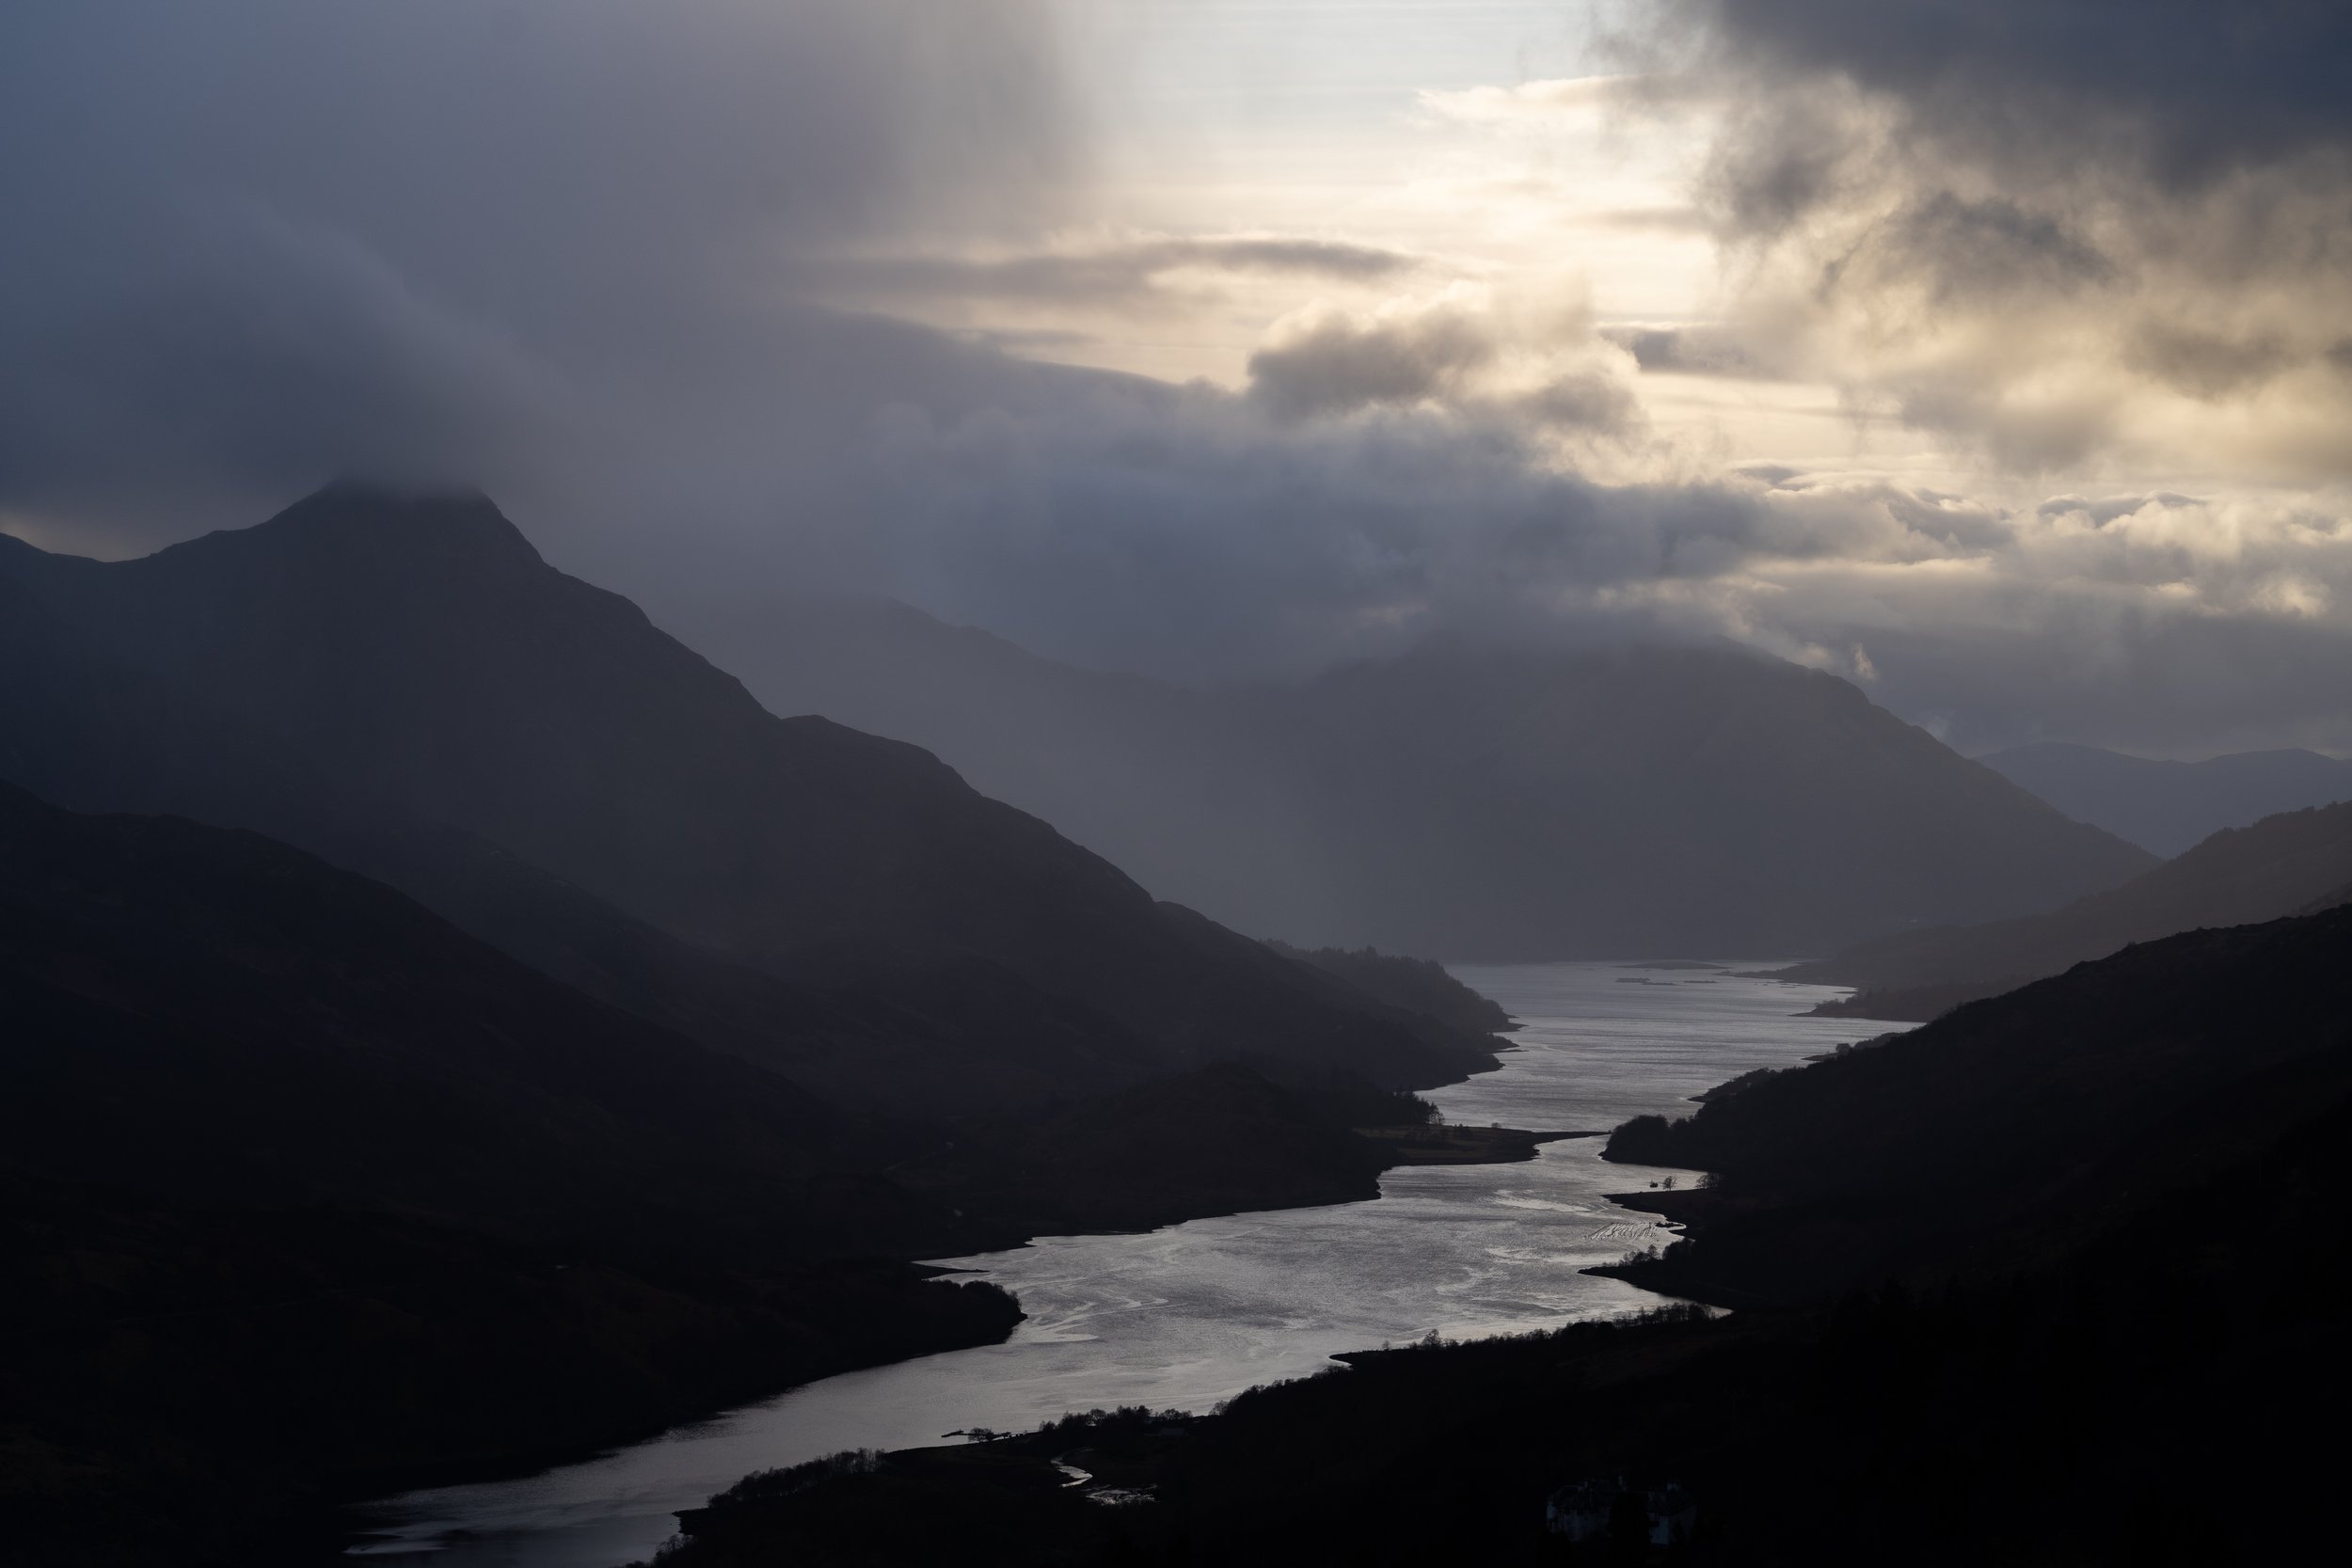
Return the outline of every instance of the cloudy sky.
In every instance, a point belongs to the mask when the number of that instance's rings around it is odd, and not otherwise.
[[[1967,750],[2054,737],[2179,756],[2283,743],[2352,750],[2352,12],[2309,0],[12,0],[0,31],[0,528],[51,547],[118,556],[257,516],[334,473],[489,486],[558,562],[634,594],[677,628],[815,587],[891,593],[1063,657],[1193,680],[1304,672],[1462,626],[1535,636],[1724,636],[1838,672]]]

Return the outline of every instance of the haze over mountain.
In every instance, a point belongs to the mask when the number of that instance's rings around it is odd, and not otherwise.
[[[76,807],[168,810],[272,832],[389,879],[532,961],[771,1060],[810,1057],[813,1075],[852,1091],[905,1080],[910,1052],[942,1070],[923,1093],[1037,1100],[1237,1056],[1422,1085],[1491,1063],[1475,1037],[1396,1010],[1151,895],[1039,820],[983,798],[924,752],[817,719],[775,720],[735,682],[653,627],[628,601],[553,572],[485,499],[343,487],[325,490],[266,524],[115,564],[0,546],[0,579],[27,610],[6,632],[23,653],[0,689],[24,719],[1,756],[16,778]],[[852,1039],[894,1041],[871,1059],[773,1043],[781,1016],[839,1035],[847,1006]],[[876,1022],[874,990],[885,984],[898,1020]],[[825,1005],[777,995],[780,987],[826,991]]]
[[[2038,743],[1983,754],[1977,759],[2077,820],[2095,825],[2163,857],[2176,856],[2223,829],[2244,827],[2266,816],[2352,800],[2352,763],[2299,749],[2233,753],[2190,762],[2147,759],[2092,747],[2062,743]]]
[[[1309,681],[1187,688],[1064,665],[894,604],[821,601],[791,604],[707,635],[703,645],[778,712],[814,712],[926,746],[989,792],[1035,813],[1168,895],[1238,928],[1288,941],[1480,958],[1819,952],[1872,932],[2028,912],[2118,881],[2153,863],[2145,853],[2078,824],[1876,706],[1846,681],[1725,645],[1549,646],[1438,640],[1393,659],[1343,667]]]
[[[2329,908],[2352,900],[2352,802],[2269,816],[2248,828],[2222,831],[2179,857],[2119,887],[2092,895],[2041,915],[1972,927],[1915,931],[1883,938],[1781,972],[1785,978],[1857,986],[1859,993],[1822,1010],[1870,1018],[1928,1019],[1959,1003],[1995,994],[2125,947],[2200,928],[2241,926]]]

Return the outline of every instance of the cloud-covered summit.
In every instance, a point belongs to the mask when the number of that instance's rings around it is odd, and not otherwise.
[[[629,0],[22,0],[0,16],[0,507],[74,509],[101,492],[115,512],[208,489],[278,489],[325,469],[502,478],[527,467],[549,427],[634,417],[611,404],[613,379],[692,378],[729,317],[757,309],[780,258],[930,233],[1025,230],[1044,219],[1082,148],[1046,0],[685,0],[655,7]]]

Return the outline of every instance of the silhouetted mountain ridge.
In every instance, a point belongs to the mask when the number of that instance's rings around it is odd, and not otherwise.
[[[1436,960],[1382,953],[1371,947],[1303,949],[1271,938],[1266,944],[1279,954],[1338,976],[1361,990],[1401,1009],[1431,1017],[1456,1027],[1477,1031],[1501,1031],[1510,1028],[1513,1021],[1502,1006],[1457,980]]]
[[[816,1071],[841,1093],[884,1094],[913,1062],[934,1061],[957,1093],[1003,1100],[1100,1089],[1206,1060],[1247,1058],[1319,1074],[1336,1066],[1391,1084],[1434,1085],[1490,1062],[1479,1041],[1385,1009],[1148,895],[1120,872],[1030,816],[980,797],[928,753],[817,719],[775,720],[735,681],[653,627],[628,601],[553,572],[487,500],[335,486],[253,529],[208,535],[135,562],[97,563],[16,546],[0,554],[0,574],[117,686],[149,682],[167,721],[137,727],[129,783],[90,778],[83,702],[8,699],[51,720],[21,743],[15,775],[74,805],[178,810],[279,832],[339,858],[370,834],[402,839],[366,863],[536,961],[565,961],[585,984],[608,969],[580,940],[548,957],[548,909],[568,896],[542,886],[518,910],[516,871],[449,851],[451,829],[723,960],[821,991],[869,1018],[880,991],[914,1022],[865,1028],[921,1049],[862,1068],[855,1052],[834,1052]],[[686,1019],[743,982],[672,950],[653,964],[675,980],[665,1018]],[[186,758],[232,730],[271,763],[181,794],[169,782],[212,766]],[[23,631],[30,663],[13,681],[40,688],[53,665],[36,634]],[[210,727],[183,734],[171,694],[187,692]],[[622,943],[612,920],[596,940]]]
[[[2225,830],[2176,859],[2122,886],[2085,897],[2045,914],[1971,927],[1933,929],[1889,937],[1778,973],[1789,979],[1860,987],[1859,995],[1820,1010],[1870,1018],[1926,1019],[1962,1002],[2000,992],[2127,946],[2201,927],[2236,927],[2330,908],[2352,897],[2352,803],[2280,814],[2244,829]]]
[[[0,772],[45,796],[92,812],[173,813],[264,832],[406,891],[465,929],[568,984],[714,1046],[778,1069],[845,1103],[879,1103],[907,1115],[956,1114],[1133,1081],[1154,1057],[1153,1048],[1089,1008],[1057,1002],[985,965],[940,1006],[922,1010],[916,987],[900,987],[894,1001],[846,985],[798,986],[659,929],[472,832],[415,817],[376,797],[368,781],[336,779],[294,744],[239,716],[167,669],[140,667],[107,650],[5,571],[0,575]]]

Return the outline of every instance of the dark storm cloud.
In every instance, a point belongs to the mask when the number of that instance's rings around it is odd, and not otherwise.
[[[1881,482],[1820,482],[1782,467],[1721,484],[1602,485],[1549,466],[1524,426],[1461,424],[1435,411],[1375,413],[1270,431],[1245,404],[1216,392],[1104,380],[1084,399],[945,419],[909,409],[861,455],[875,475],[873,526],[886,536],[880,587],[955,622],[982,625],[1057,658],[1195,680],[1292,671],[1395,652],[1441,628],[1533,639],[1729,638],[1855,679],[1878,700],[1973,750],[2052,736],[2175,752],[2285,743],[2352,749],[2344,692],[2352,676],[2352,524],[2326,512],[2286,503],[2225,503],[2169,493],[2056,499],[2018,510]]]
[[[1428,296],[1393,298],[1375,310],[1309,308],[1277,322],[1248,362],[1250,400],[1279,424],[1439,403],[1473,419],[1618,439],[1636,434],[1642,421],[1621,361],[1581,306],[1455,283]]]
[[[1699,474],[1645,450],[1629,389],[1635,363],[1735,374],[1731,347],[1697,332],[1611,342],[1579,308],[1453,283],[1358,311],[1319,305],[1277,324],[1242,394],[1037,364],[897,320],[820,309],[791,291],[848,257],[898,257],[970,292],[1131,291],[1190,272],[1431,286],[1406,257],[1314,239],[1179,237],[1049,253],[1088,140],[1044,0],[15,0],[0,28],[0,524],[68,548],[128,551],[253,516],[338,471],[488,483],[557,562],[628,592],[690,638],[702,614],[825,584],[894,593],[1062,656],[1189,678],[1311,668],[1459,626],[1552,636],[1727,636],[1862,678],[1903,707],[1986,736],[2102,720],[2115,739],[2176,709],[2217,726],[2234,690],[2280,734],[2319,739],[2343,689],[2312,678],[2352,610],[2352,537],[2334,515],[2160,499],[2019,512],[1915,490],[1772,475],[1604,484],[1573,469],[1597,453],[1633,471]],[[2005,410],[1976,367],[2113,318],[2117,364],[2150,386],[2190,388],[2215,418],[2300,375],[2352,388],[2334,360],[2352,325],[2295,282],[2331,261],[2326,224],[2310,245],[2267,247],[2303,208],[2279,192],[2253,238],[2161,250],[2064,182],[1967,190],[1853,135],[1870,116],[1783,60],[1745,112],[1769,129],[1773,83],[1795,83],[1821,135],[1766,199],[1810,223],[1869,195],[1826,253],[1882,301],[1916,272],[1973,320],[2005,324],[2026,295],[2051,309],[1949,361],[1898,365],[1915,406]],[[1991,681],[2003,661],[2063,665],[2064,680]],[[2233,266],[2245,286],[2224,296],[2201,280]],[[2129,293],[2165,267],[2189,281]]]
[[[2186,394],[2207,401],[2220,400],[2268,380],[2296,362],[2297,352],[2281,335],[2267,333],[2246,339],[2200,330],[2193,325],[2153,322],[2141,328],[2132,358],[2133,364]]]
[[[690,0],[660,6],[608,0],[19,0],[0,12],[0,505],[67,505],[92,489],[250,484],[256,490],[353,467],[404,478],[508,472],[552,427],[580,418],[604,378],[659,369],[660,339],[750,306],[771,256],[938,228],[1029,221],[1070,150],[1049,17],[1029,0]]]
[[[1682,66],[1713,86],[1725,108],[1704,196],[1756,293],[1849,393],[2024,468],[2064,466],[2106,452],[2303,478],[2352,474],[2352,451],[2334,434],[2352,414],[2352,391],[2328,373],[2328,352],[2352,327],[2352,8],[2320,0],[1680,0]]]
[[[1194,680],[1317,669],[1337,660],[1396,651],[1443,626],[1517,627],[1530,635],[1658,630],[1661,623],[1644,608],[1609,603],[1618,588],[1742,558],[1774,531],[1776,519],[1737,488],[1599,485],[1547,464],[1528,426],[1496,420],[1469,425],[1446,411],[1383,412],[1271,429],[1252,403],[1203,387],[1175,388],[1104,380],[1082,400],[1020,416],[993,408],[956,420],[905,408],[868,451],[898,574],[882,586],[950,619],[984,625],[1055,657]]]
[[[0,505],[46,540],[123,551],[248,516],[339,471],[491,484],[563,561],[680,610],[739,583],[818,578],[899,581],[986,577],[969,542],[928,530],[941,516],[1018,515],[986,482],[899,433],[1023,428],[1071,469],[1032,478],[1033,494],[1120,496],[1155,552],[1162,622],[1263,597],[1261,585],[1215,581],[1264,508],[1224,502],[1261,491],[1309,515],[1348,517],[1365,499],[1327,448],[1288,442],[1246,401],[1032,365],[901,323],[827,312],[788,297],[790,284],[847,255],[943,256],[938,268],[1008,288],[1118,287],[1185,268],[1372,280],[1411,270],[1412,259],[1364,245],[1277,236],[1176,237],[1110,247],[1079,262],[1040,258],[977,273],[956,256],[1036,252],[1085,146],[1048,6],[1010,0],[215,0],[210,4],[31,1],[0,13]],[[1398,475],[1394,491],[1492,512],[1479,492],[1538,493],[1554,484],[1518,433],[1526,421],[1602,417],[1610,389],[1565,374],[1510,389],[1524,407],[1353,434],[1356,467]],[[1073,594],[1121,546],[1118,520],[1057,518],[1055,551],[1016,531],[975,536],[1036,578],[1041,598]],[[914,506],[944,483],[973,503]],[[1386,503],[1361,538],[1401,526]],[[1155,446],[1190,457],[1153,466]]]
[[[2115,270],[2106,258],[2052,214],[2031,212],[2006,198],[1968,199],[1940,190],[1910,205],[1891,218],[1874,243],[1872,260],[1878,265],[1931,279],[1933,299],[1940,305],[2010,297],[2022,292],[2065,293],[2107,279]]]
[[[2212,181],[2236,168],[2341,149],[2352,132],[2352,97],[2344,88],[2352,61],[2352,10],[2327,0],[1687,0],[1686,8],[1702,18],[1723,55],[1762,74],[1792,77],[1834,71],[1901,102],[1915,123],[1943,139],[2003,163],[2045,165],[2123,158],[2169,189]]]

